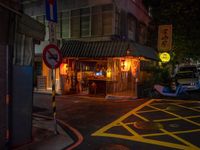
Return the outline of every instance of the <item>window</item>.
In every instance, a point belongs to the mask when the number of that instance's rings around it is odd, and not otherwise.
[[[80,10],[72,10],[71,13],[71,23],[70,21],[71,25],[71,36],[72,38],[76,38],[80,37]]]
[[[94,6],[96,7],[92,7],[92,31],[91,31],[93,36],[98,36],[102,35],[102,11],[101,6]]]
[[[139,43],[142,44],[146,44],[147,40],[147,27],[143,24],[139,24]]]
[[[70,32],[70,13],[68,12],[63,12],[62,15],[61,25],[62,33],[62,38],[69,38]]]
[[[33,42],[32,38],[18,33],[16,33],[15,44],[14,54],[13,63],[16,65],[24,66],[28,66],[32,65],[33,55],[32,48],[33,50]]]
[[[120,14],[121,13],[117,12],[115,14],[115,33],[116,35],[120,35]]]
[[[103,35],[112,35],[112,25],[113,11],[113,5],[111,4],[107,4],[109,5],[103,5],[102,8],[103,13],[102,14],[103,31]]]
[[[96,36],[107,35],[112,35],[113,32],[112,31],[113,12],[113,5],[111,4],[106,4],[108,5],[98,6],[92,7],[92,35]]]
[[[129,15],[128,18],[128,38],[131,40],[135,41],[136,39],[136,22],[134,18],[134,17]]]
[[[89,36],[90,34],[90,8],[83,8],[85,9],[81,9],[81,37]]]

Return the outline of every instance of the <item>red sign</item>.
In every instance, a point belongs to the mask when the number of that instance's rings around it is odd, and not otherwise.
[[[62,58],[61,53],[59,49],[56,45],[52,44],[50,44],[46,46],[43,51],[43,57],[44,63],[45,63],[47,67],[54,69],[60,66],[61,62],[62,62]]]

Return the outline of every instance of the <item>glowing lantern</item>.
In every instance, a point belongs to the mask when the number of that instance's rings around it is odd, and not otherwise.
[[[111,69],[109,67],[106,72],[106,74],[107,78],[111,78]]]
[[[60,66],[60,74],[63,75],[67,75],[67,70],[68,72],[69,68],[68,64],[64,63],[63,62]]]
[[[129,71],[130,69],[131,64],[131,60],[129,59],[122,59],[121,62],[121,71]]]
[[[163,63],[166,63],[170,61],[170,54],[166,52],[164,52],[160,54],[160,58]]]

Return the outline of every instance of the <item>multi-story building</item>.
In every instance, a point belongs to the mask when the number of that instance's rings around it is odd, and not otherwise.
[[[57,42],[60,47],[63,55],[63,63],[57,71],[56,75],[58,88],[67,93],[74,90],[77,92],[95,94],[129,96],[133,97],[137,96],[137,83],[142,81],[141,67],[145,64],[150,64],[151,60],[157,60],[156,53],[152,48],[145,46],[150,43],[151,39],[149,39],[151,30],[150,26],[151,18],[147,10],[144,6],[141,0],[57,0],[58,7]],[[51,72],[42,62],[41,56],[44,46],[48,44],[48,23],[45,18],[45,1],[37,0],[32,1],[28,0],[24,0],[24,12],[46,25],[46,40],[36,47],[35,50],[36,57],[35,62],[36,76],[41,75],[47,78],[47,89],[51,87]]]

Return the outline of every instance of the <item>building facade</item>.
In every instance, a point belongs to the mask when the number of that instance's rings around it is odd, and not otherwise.
[[[70,93],[70,91],[74,91],[78,92],[83,91],[89,93],[98,94],[98,87],[94,90],[95,86],[106,85],[99,90],[107,89],[105,91],[99,92],[105,95],[111,95],[125,91],[126,94],[118,94],[124,96],[137,96],[137,82],[141,81],[140,64],[141,61],[146,61],[157,60],[155,50],[145,46],[149,43],[150,31],[151,29],[149,25],[151,21],[151,18],[141,0],[58,0],[58,22],[56,26],[57,44],[61,49],[63,56],[63,63],[60,68],[56,70],[57,91],[61,91],[64,93]],[[51,89],[51,71],[46,67],[42,61],[41,56],[43,48],[49,43],[48,24],[45,18],[45,2],[38,0],[32,1],[24,0],[24,12],[31,16],[40,22],[46,25],[46,34],[45,41],[35,48],[36,59],[35,57],[35,65],[36,75],[41,82],[45,84],[42,88],[47,89]],[[124,66],[128,61],[129,68],[125,70]],[[36,86],[40,89],[40,84],[37,79]],[[98,77],[104,82],[97,81]],[[87,84],[83,81],[88,79]],[[104,73],[98,71],[102,69]],[[114,72],[109,76],[109,72]],[[117,79],[121,83],[116,83]],[[112,91],[108,89],[116,89]]]

